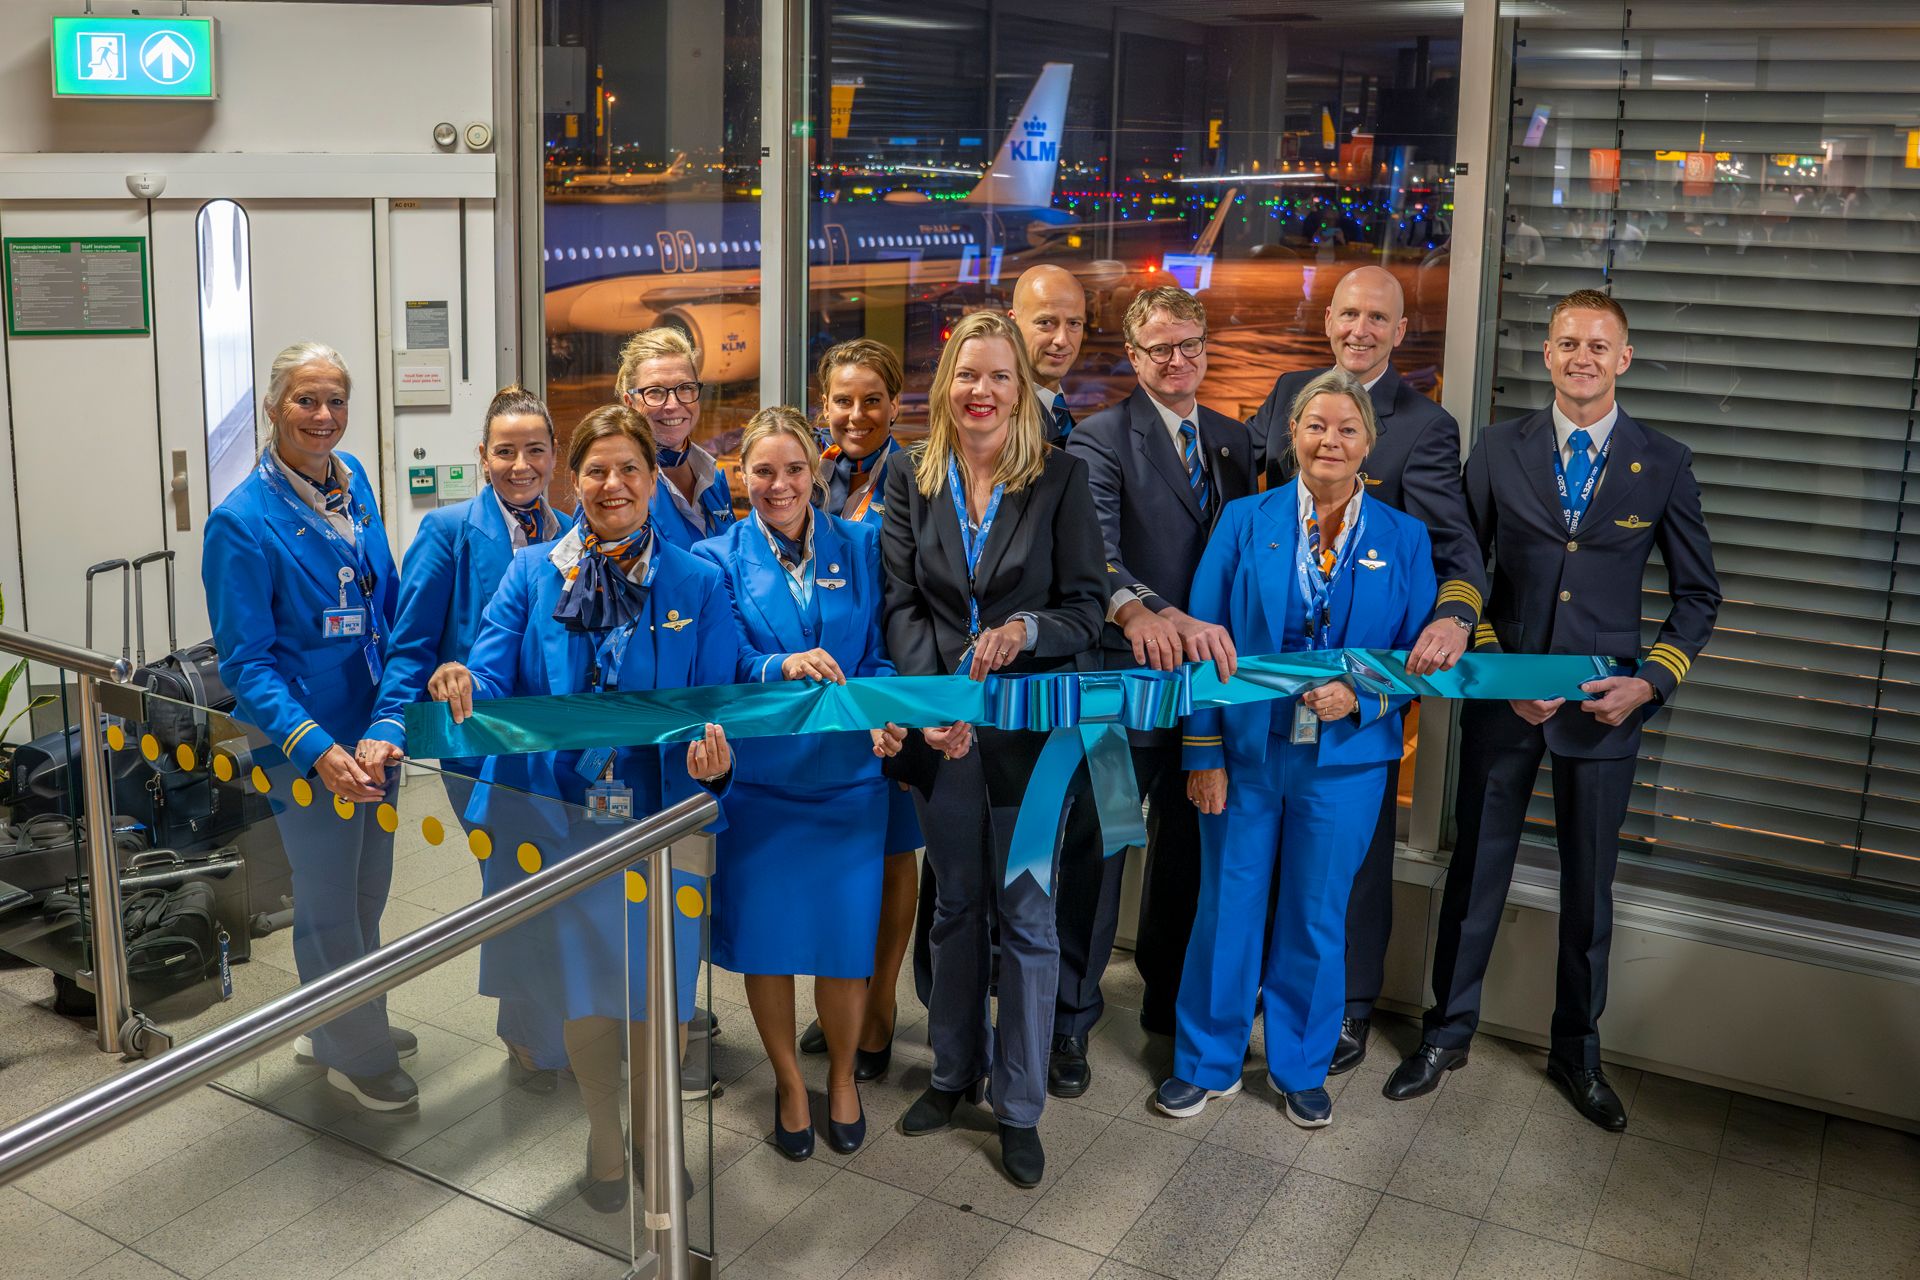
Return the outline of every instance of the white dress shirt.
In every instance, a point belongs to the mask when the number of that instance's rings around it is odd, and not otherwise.
[[[356,531],[351,517],[345,513],[329,512],[321,495],[305,477],[300,475],[284,462],[276,448],[269,446],[269,457],[287,480],[290,487],[298,498],[352,545],[356,542]],[[337,453],[330,455],[330,466],[339,468],[342,484],[349,493],[353,471]]]
[[[1577,426],[1562,410],[1556,400],[1551,410],[1558,450],[1563,468],[1571,464],[1570,436]],[[1617,401],[1599,421],[1585,428],[1591,439],[1588,455],[1590,460],[1597,460],[1601,449],[1609,437],[1619,413]]]

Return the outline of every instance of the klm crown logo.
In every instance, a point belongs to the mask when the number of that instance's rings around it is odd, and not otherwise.
[[[720,347],[723,351],[729,353],[740,353],[745,351],[747,344],[741,335],[736,332],[729,332]]]
[[[1020,128],[1025,137],[1025,141],[1014,141],[1009,148],[1014,161],[1052,163],[1057,161],[1058,143],[1046,140],[1048,128],[1044,120],[1036,115],[1021,122]]]

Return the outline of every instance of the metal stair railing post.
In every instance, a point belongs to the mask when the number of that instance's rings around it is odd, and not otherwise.
[[[644,1104],[646,1130],[642,1153],[643,1231],[657,1262],[656,1280],[686,1280],[689,1274],[687,1196],[682,1180],[685,1157],[680,1091],[681,1072],[674,916],[676,895],[673,890],[671,845],[657,847],[648,857],[646,1022],[642,1041],[648,1068]]]

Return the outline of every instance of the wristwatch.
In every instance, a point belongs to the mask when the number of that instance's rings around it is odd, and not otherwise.
[[[1461,629],[1470,633],[1474,628],[1475,624],[1470,620],[1454,615],[1446,615],[1447,619],[1457,624]]]

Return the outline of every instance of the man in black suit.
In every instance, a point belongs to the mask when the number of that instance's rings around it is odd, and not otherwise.
[[[1486,429],[1465,468],[1467,499],[1478,540],[1495,564],[1487,621],[1475,628],[1475,651],[1598,655],[1611,660],[1617,673],[1585,683],[1590,701],[1469,701],[1464,710],[1457,812],[1458,839],[1442,899],[1432,980],[1437,1002],[1425,1015],[1422,1046],[1394,1071],[1383,1091],[1397,1101],[1430,1092],[1446,1072],[1465,1064],[1478,1019],[1484,976],[1506,901],[1527,809],[1542,756],[1550,754],[1560,875],[1559,955],[1547,1072],[1585,1117],[1612,1131],[1626,1128],[1626,1110],[1602,1073],[1597,1023],[1605,1004],[1618,835],[1628,812],[1642,723],[1668,701],[1711,635],[1721,596],[1689,449],[1632,419],[1615,402],[1615,382],[1632,361],[1625,313],[1608,294],[1583,289],[1557,302],[1550,314],[1544,357],[1556,392],[1551,407]],[[1644,659],[1640,650],[1644,568],[1656,547],[1664,560],[1670,609]]]
[[[1403,382],[1390,361],[1406,334],[1403,293],[1395,276],[1378,266],[1362,266],[1341,278],[1325,314],[1325,326],[1336,363],[1367,386],[1379,422],[1379,436],[1363,467],[1369,495],[1420,519],[1428,528],[1440,590],[1431,619],[1411,652],[1409,666],[1417,675],[1450,668],[1462,654],[1480,610],[1485,584],[1484,563],[1470,525],[1460,481],[1460,432],[1450,413]],[[1348,903],[1346,1008],[1330,1074],[1351,1070],[1365,1057],[1373,1006],[1381,992],[1392,925],[1393,861],[1397,831],[1398,763],[1393,764],[1374,835]],[[1295,468],[1286,446],[1293,399],[1322,369],[1285,373],[1248,425],[1270,489],[1291,480]]]
[[[1034,370],[1034,383],[1049,443],[1063,444],[1075,425],[1065,399],[1063,380],[1077,361],[1085,335],[1087,308],[1084,289],[1072,273],[1054,264],[1030,267],[1017,280],[1009,314],[1023,335]]]
[[[1162,286],[1137,294],[1125,317],[1127,349],[1139,383],[1126,401],[1088,417],[1073,430],[1066,449],[1084,459],[1104,541],[1109,599],[1103,645],[1108,669],[1173,669],[1185,660],[1219,662],[1224,674],[1231,671],[1235,653],[1224,627],[1185,613],[1190,583],[1222,505],[1253,492],[1252,448],[1245,427],[1196,401],[1207,368],[1205,312],[1198,301],[1179,287]],[[1171,1035],[1174,1000],[1198,898],[1198,813],[1186,797],[1178,729],[1130,734],[1137,784],[1148,805],[1147,883],[1141,909],[1137,958],[1146,985],[1141,1020],[1148,1029]],[[1086,1038],[1104,1010],[1099,987],[1116,935],[1122,860],[1104,858],[1093,804],[1076,799],[1063,848],[1057,916],[1061,945],[1061,978],[1049,1075],[1049,1092],[1066,1098],[1083,1094],[1091,1081]]]

